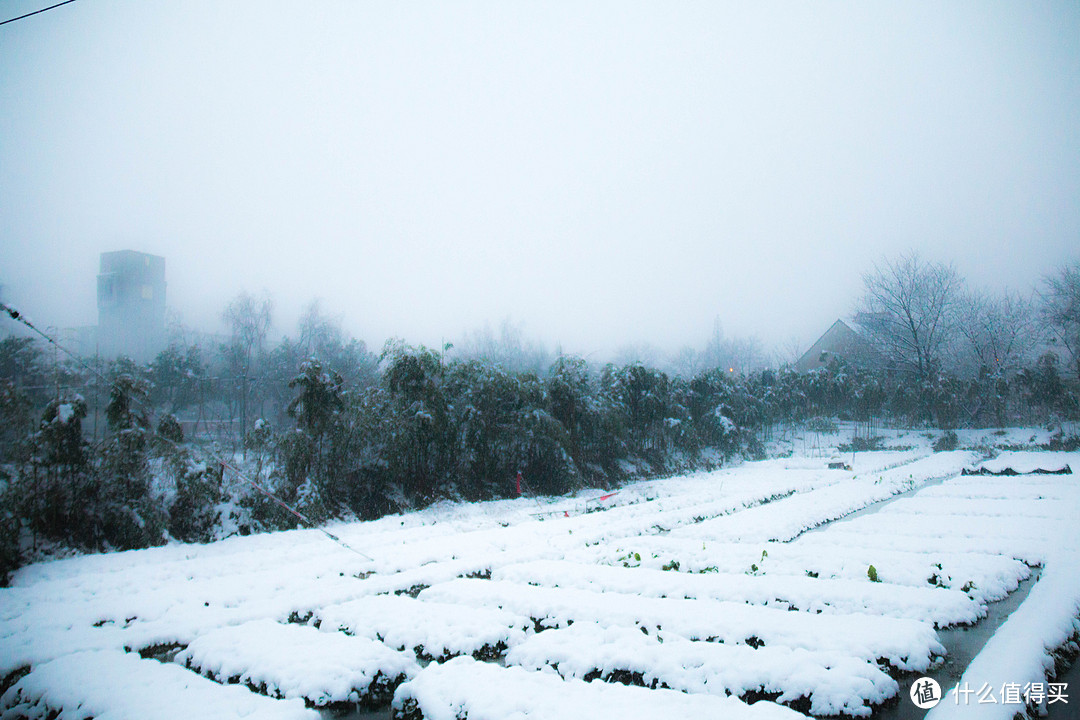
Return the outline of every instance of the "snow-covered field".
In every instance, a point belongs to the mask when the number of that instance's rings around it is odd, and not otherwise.
[[[867,716],[881,702],[907,702],[912,680],[941,663],[946,651],[937,631],[950,625],[975,623],[1040,565],[1044,569],[1030,594],[967,669],[962,681],[973,687],[1047,682],[1055,651],[1076,640],[1080,624],[1080,487],[1074,474],[1022,474],[1080,466],[1080,453],[1003,452],[991,460],[973,449],[932,454],[927,436],[911,434],[888,444],[913,448],[843,456],[852,469],[828,469],[829,453],[811,452],[676,478],[631,484],[603,501],[595,491],[576,497],[439,505],[417,513],[331,527],[355,552],[312,530],[63,560],[23,568],[0,594],[0,675],[9,687],[0,698],[1,718],[189,718],[318,718],[318,708],[394,702],[395,712],[410,719],[590,718]],[[1011,718],[1024,705],[957,703],[950,693],[931,717]],[[961,447],[1028,442],[1031,430],[986,438],[961,433]],[[961,475],[981,467],[995,474],[1012,467],[1019,475]]]

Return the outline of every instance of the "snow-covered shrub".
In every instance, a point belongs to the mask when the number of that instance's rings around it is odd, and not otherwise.
[[[810,419],[807,423],[807,429],[813,432],[827,434],[834,434],[838,432],[838,426],[835,420],[826,417],[816,416]]]
[[[241,526],[241,534],[248,534],[245,530],[258,532],[291,529],[298,527],[299,520],[278,503],[257,489],[248,487],[237,499],[237,505],[250,518],[251,526]],[[271,483],[267,489],[279,497],[285,495],[285,489]]]
[[[10,491],[10,477],[0,469],[0,588],[7,585],[10,574],[22,565],[22,555],[19,540],[21,525],[16,507],[12,503],[13,495]]]
[[[177,478],[175,498],[169,507],[168,531],[173,537],[186,542],[206,542],[213,539],[215,529],[219,522],[217,506],[221,499],[221,474],[212,470],[204,464],[189,463],[183,473]]]
[[[299,487],[307,481],[312,463],[315,458],[315,443],[307,434],[298,429],[284,434],[278,440],[277,448],[280,462],[275,469],[275,474],[282,483],[289,499],[295,498]]]
[[[105,443],[99,469],[98,494],[91,506],[100,521],[101,540],[105,546],[120,549],[134,549],[163,543],[167,517],[163,508],[150,496],[150,471],[148,457],[152,435],[146,410],[148,406],[148,384],[129,361],[121,361],[113,378],[106,413],[109,435]]]
[[[946,431],[938,438],[934,442],[932,447],[935,452],[955,451],[959,446],[959,439],[955,431],[950,429]]]
[[[843,453],[854,452],[866,452],[882,450],[884,445],[884,438],[877,436],[867,437],[857,436],[852,438],[850,442],[838,445],[838,450]]]
[[[176,416],[170,413],[162,415],[157,425],[155,440],[159,443],[166,446],[171,445],[175,446],[183,442],[184,438],[182,426]]]
[[[95,491],[91,470],[89,446],[83,438],[82,421],[87,416],[87,405],[80,395],[55,398],[45,408],[37,432],[30,436],[24,447],[25,457],[12,491],[17,504],[21,505],[21,516],[34,534],[59,540],[71,535],[81,543],[89,542],[92,532],[88,529],[85,503]]]
[[[274,447],[274,435],[270,422],[263,418],[257,418],[252,429],[244,438],[244,447],[250,458],[254,463],[254,478],[262,478],[264,469],[270,458]]]

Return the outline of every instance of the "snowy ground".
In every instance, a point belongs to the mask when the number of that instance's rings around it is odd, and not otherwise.
[[[931,717],[1011,718],[1024,704],[1003,702],[1005,686],[1047,682],[1055,651],[1075,641],[1080,627],[1080,485],[1072,474],[960,475],[964,469],[1080,470],[1080,453],[1002,452],[989,461],[983,447],[1045,441],[1044,432],[1017,429],[1003,435],[961,432],[961,451],[932,454],[929,437],[914,433],[887,441],[894,450],[833,457],[836,438],[802,439],[791,456],[712,472],[634,484],[601,501],[597,491],[578,497],[437,506],[422,512],[331,528],[359,553],[335,544],[316,531],[299,531],[57,561],[24,568],[0,595],[0,674],[10,686],[0,698],[0,718],[41,717],[58,710],[63,718],[320,717],[314,708],[386,703],[394,692],[395,711],[408,718],[655,717],[794,718],[803,714],[865,717],[881,702],[907,702],[911,681],[943,660],[938,628],[976,622],[1041,564],[1044,569],[1033,591],[970,666],[962,679],[975,690],[989,684],[1000,697],[994,706],[948,694]],[[829,460],[841,460],[853,469],[827,469]]]

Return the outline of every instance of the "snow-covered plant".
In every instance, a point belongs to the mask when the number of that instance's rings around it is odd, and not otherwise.
[[[215,528],[219,522],[217,506],[221,499],[221,482],[222,468],[215,469],[203,463],[195,463],[185,456],[183,460],[185,464],[182,474],[177,478],[175,498],[169,507],[168,531],[174,538],[187,542],[207,542],[213,538]]]
[[[935,452],[951,451],[956,450],[959,446],[959,439],[955,431],[950,429],[946,431],[937,439],[933,442],[933,448]]]

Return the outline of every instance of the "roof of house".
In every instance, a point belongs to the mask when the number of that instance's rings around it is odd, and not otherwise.
[[[825,332],[794,364],[795,371],[804,372],[827,366],[832,357],[840,357],[850,362],[859,362],[880,355],[874,349],[869,328],[878,319],[871,315],[860,313],[855,320],[847,319],[837,319]]]

